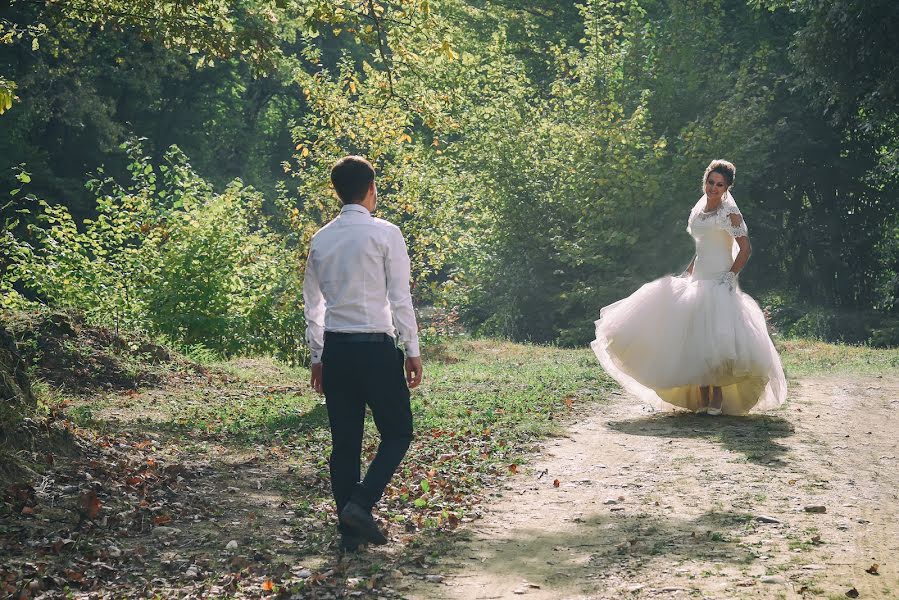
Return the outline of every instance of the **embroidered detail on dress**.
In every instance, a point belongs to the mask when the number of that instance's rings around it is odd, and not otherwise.
[[[715,210],[709,212],[703,211],[699,205],[693,211],[688,221],[688,232],[692,234],[692,224],[697,221],[707,222],[711,221],[716,225],[727,232],[735,238],[742,237],[748,235],[748,228],[737,206],[732,200],[728,198],[721,203]],[[740,216],[741,220],[740,224],[735,226],[729,217],[734,214]]]
[[[742,237],[748,235],[748,229],[742,215],[734,204],[733,206],[727,206],[725,211],[722,211],[723,228],[735,238]],[[734,225],[730,215],[736,215],[740,217],[740,221],[738,225]]]

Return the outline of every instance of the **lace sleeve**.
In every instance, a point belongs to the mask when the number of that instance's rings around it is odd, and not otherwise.
[[[748,235],[748,228],[739,210],[734,206],[725,212],[723,228],[735,238],[743,237]]]

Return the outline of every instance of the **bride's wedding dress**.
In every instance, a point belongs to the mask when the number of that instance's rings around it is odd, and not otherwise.
[[[720,275],[731,268],[738,248],[734,238],[748,235],[745,221],[734,227],[730,215],[741,214],[729,192],[714,212],[702,212],[707,200],[703,196],[691,212],[687,230],[695,238],[696,254],[692,276],[677,277],[669,276],[647,283],[630,296],[602,309],[596,323],[596,339],[591,346],[605,370],[627,390],[660,410],[669,410],[680,407],[695,411],[701,406],[699,386],[718,386],[722,388],[724,414],[744,414],[753,408],[770,409],[778,406],[785,400],[787,388],[780,359],[769,336],[764,315],[756,302],[748,295],[719,282]]]

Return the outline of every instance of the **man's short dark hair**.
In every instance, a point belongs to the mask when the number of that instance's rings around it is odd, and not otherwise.
[[[371,163],[363,157],[355,155],[351,155],[342,158],[335,163],[331,170],[331,181],[342,204],[349,204],[360,203],[365,197],[369,188],[375,177],[375,170]]]

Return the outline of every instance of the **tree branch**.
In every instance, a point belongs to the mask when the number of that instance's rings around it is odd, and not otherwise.
[[[387,55],[387,48],[385,36],[380,21],[375,12],[374,7],[374,0],[367,0],[370,15],[368,15],[374,22],[378,38],[378,49],[384,63],[388,80],[391,99],[395,94],[393,78],[393,73],[391,65],[391,60]]]

